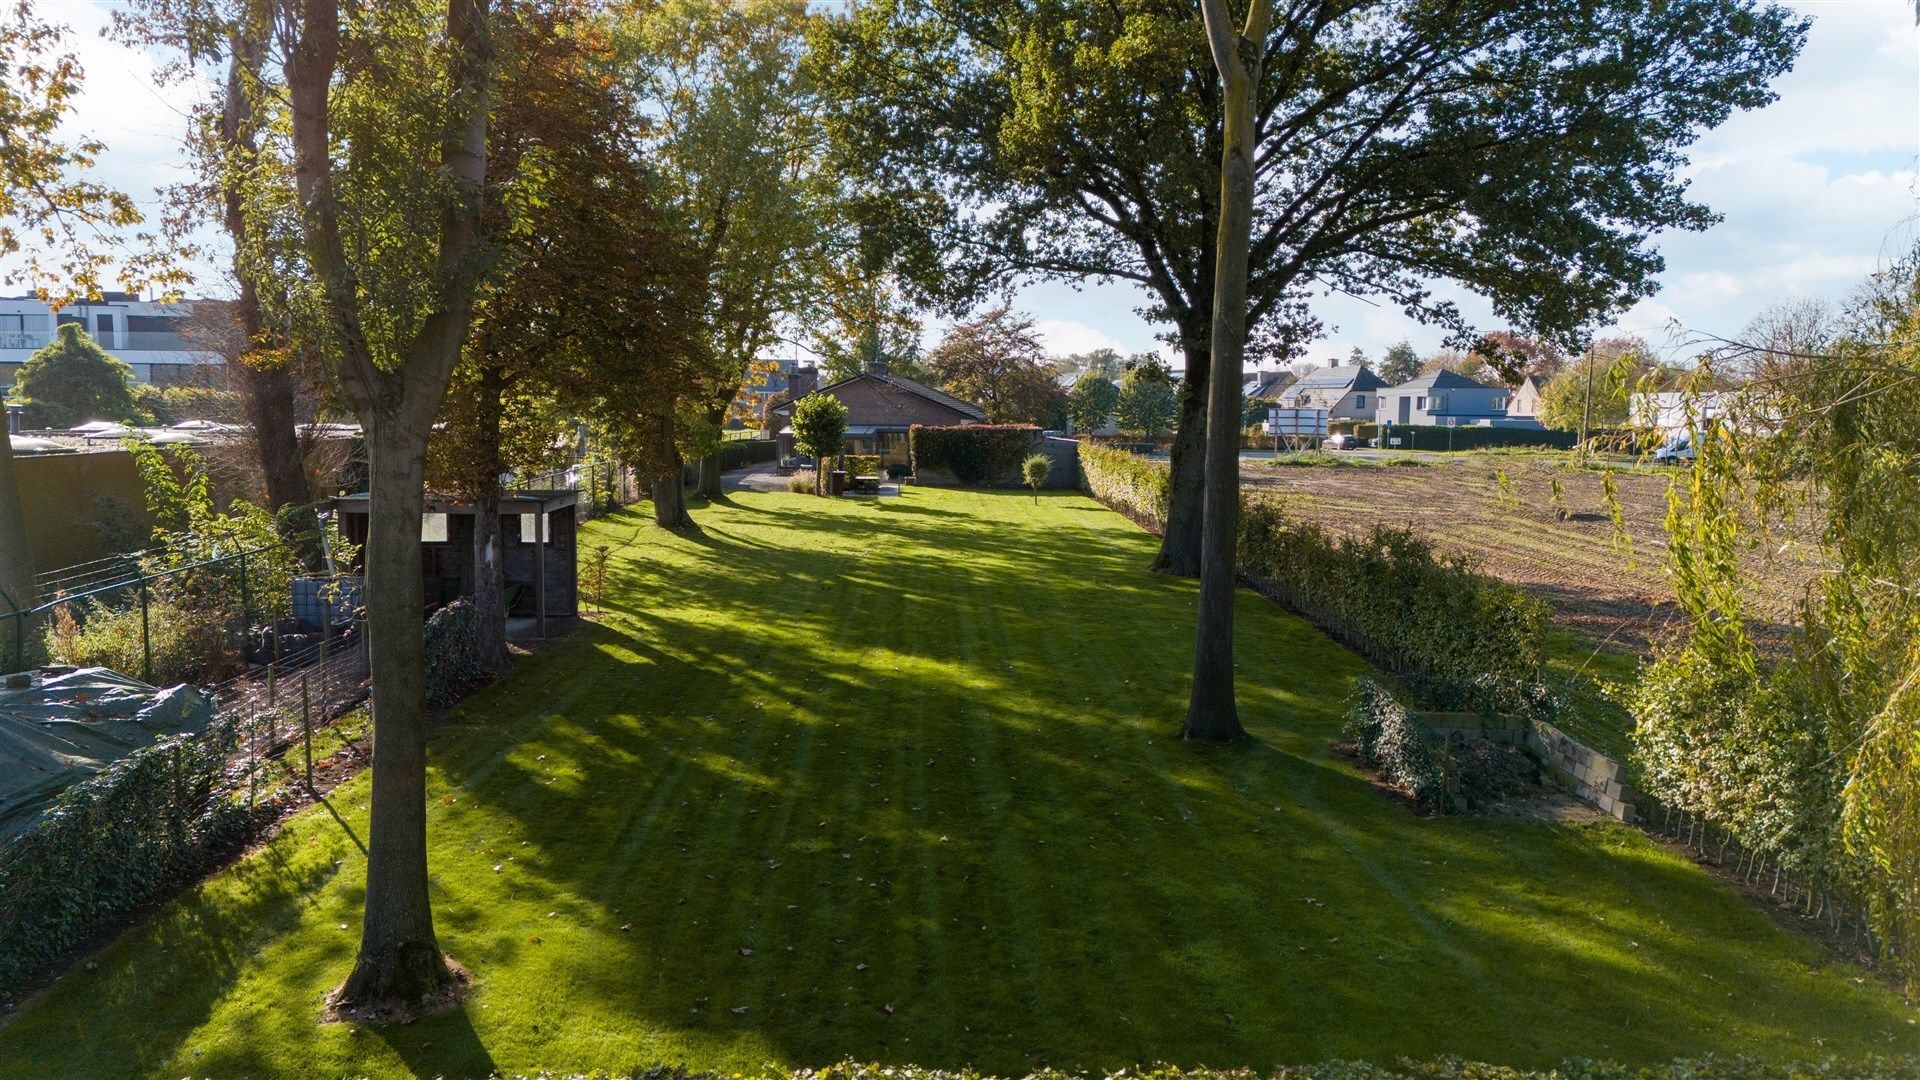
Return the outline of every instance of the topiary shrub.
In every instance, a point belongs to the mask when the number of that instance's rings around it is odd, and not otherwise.
[[[1039,439],[1040,428],[1030,424],[1007,425],[980,424],[938,427],[915,425],[910,429],[909,438],[914,474],[924,482],[930,474],[950,473],[963,485],[1017,486],[1021,483],[1020,464]]]

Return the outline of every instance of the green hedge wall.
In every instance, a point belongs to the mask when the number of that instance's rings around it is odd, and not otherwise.
[[[1163,532],[1169,502],[1169,473],[1167,468],[1128,451],[1090,440],[1082,440],[1079,449],[1080,481],[1083,488],[1094,498],[1153,532]]]
[[[750,465],[775,461],[778,453],[776,440],[758,439],[740,439],[723,442],[716,451],[722,472]]]
[[[1829,1059],[1817,1062],[1782,1064],[1735,1058],[1700,1057],[1658,1064],[1627,1066],[1574,1058],[1549,1068],[1514,1067],[1447,1058],[1424,1062],[1404,1060],[1392,1066],[1346,1061],[1280,1066],[1270,1073],[1252,1070],[1186,1069],[1164,1065],[1099,1075],[1054,1069],[1032,1074],[1020,1080],[1908,1080],[1920,1074],[1920,1057],[1873,1057],[1854,1060]],[[690,1072],[681,1067],[656,1066],[628,1073],[592,1073],[597,1077],[625,1076],[634,1080],[1002,1080],[994,1075],[967,1069],[941,1069],[910,1065],[843,1062],[829,1067],[788,1073],[773,1071],[730,1075]]]
[[[246,805],[228,794],[221,775],[227,749],[236,737],[231,721],[218,720],[199,736],[169,740],[137,750],[98,775],[65,791],[51,810],[29,830],[0,844],[0,988],[15,985],[95,932],[175,886],[188,882],[250,835],[254,819]]]
[[[1437,425],[1406,425],[1394,424],[1392,437],[1404,439],[1397,449],[1438,450],[1468,450],[1498,447],[1541,447],[1571,449],[1576,445],[1578,434],[1571,431],[1514,427],[1466,426],[1453,428]],[[1331,423],[1330,430],[1350,432],[1363,441],[1380,437],[1380,427],[1377,423],[1348,421]]]
[[[1243,497],[1238,544],[1239,572],[1265,594],[1300,614],[1386,670],[1423,681],[1437,694],[1457,685],[1489,680],[1515,688],[1535,684],[1544,658],[1545,606],[1516,588],[1476,572],[1465,560],[1440,554],[1411,531],[1381,528],[1357,537],[1330,537],[1316,523],[1289,521],[1277,500]],[[1128,453],[1082,444],[1082,484],[1093,497],[1155,532],[1163,527],[1168,503],[1167,469]]]
[[[937,427],[914,425],[909,432],[911,458],[916,476],[925,471],[948,470],[963,484],[1020,486],[1020,463],[1032,451],[1041,430],[1035,425],[999,425],[979,424]]]

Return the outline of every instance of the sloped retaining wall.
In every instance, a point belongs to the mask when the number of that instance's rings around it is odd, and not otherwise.
[[[1556,786],[1623,823],[1636,824],[1638,795],[1625,785],[1626,769],[1622,763],[1589,748],[1548,723],[1501,716],[1488,717],[1468,712],[1428,712],[1416,714],[1419,720],[1444,738],[1459,731],[1520,749],[1541,764],[1543,775]]]

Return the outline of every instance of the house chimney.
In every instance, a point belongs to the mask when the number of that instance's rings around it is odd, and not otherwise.
[[[889,363],[883,359],[875,359],[867,361],[866,368],[867,374],[880,377],[886,377],[889,373]]]

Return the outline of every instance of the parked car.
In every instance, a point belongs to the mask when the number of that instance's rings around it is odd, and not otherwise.
[[[1655,463],[1672,464],[1690,463],[1695,460],[1696,453],[1692,445],[1690,433],[1676,436],[1653,452],[1652,459]]]
[[[1328,435],[1323,441],[1322,448],[1328,450],[1347,450],[1359,448],[1360,443],[1357,437],[1350,433],[1341,432]]]

